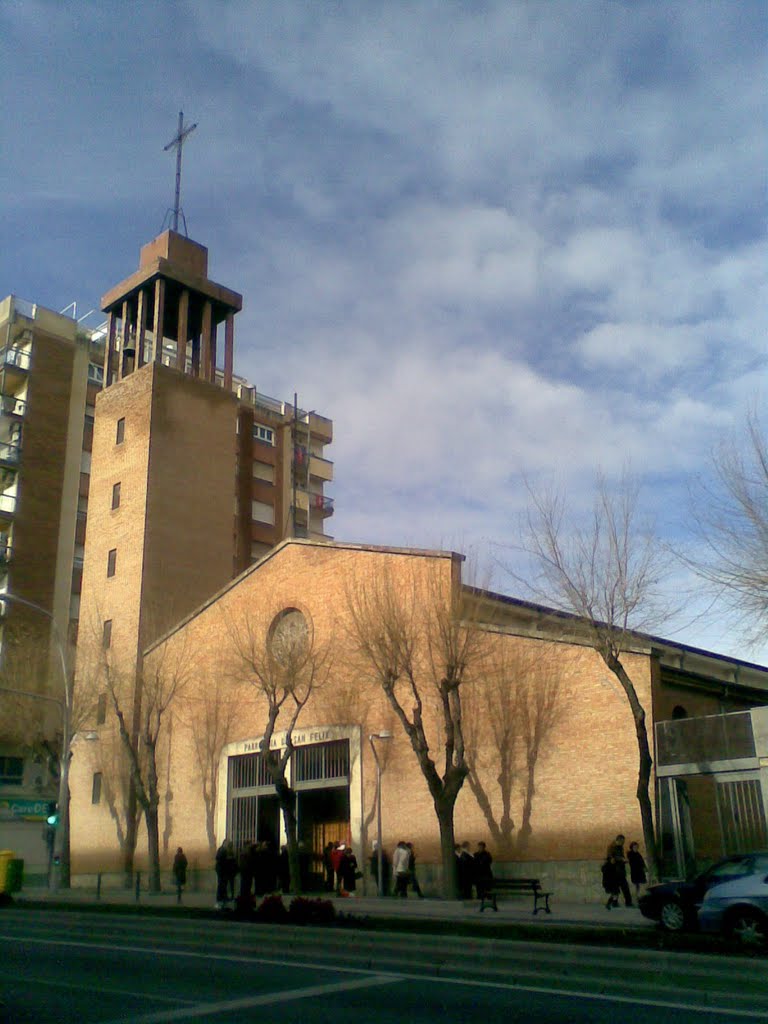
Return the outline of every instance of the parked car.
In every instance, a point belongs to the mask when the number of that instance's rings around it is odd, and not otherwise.
[[[640,898],[638,905],[644,916],[657,921],[668,931],[680,931],[686,929],[695,929],[699,926],[698,911],[709,891],[722,884],[757,875],[764,870],[766,851],[746,854],[737,854],[721,859],[690,881],[667,882],[650,887]]]
[[[753,873],[745,877],[720,884],[710,889],[705,895],[698,913],[698,923],[702,931],[718,932],[735,939],[743,945],[760,948],[768,948],[768,854],[755,855]]]

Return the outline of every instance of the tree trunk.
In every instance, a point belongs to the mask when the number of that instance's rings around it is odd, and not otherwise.
[[[136,793],[134,781],[130,778],[125,817],[126,826],[123,853],[124,888],[131,889],[133,885],[134,859],[137,840],[138,822]]]
[[[653,764],[648,737],[645,711],[639,700],[634,685],[619,659],[615,654],[601,650],[600,653],[607,666],[616,677],[624,690],[630,705],[635,725],[639,757],[638,781],[636,795],[640,809],[644,843],[647,857],[656,878],[659,878],[659,861],[654,826],[652,806],[650,795],[650,783]]]
[[[458,899],[458,885],[455,849],[454,816],[455,798],[434,802],[439,824],[442,868],[442,894],[444,899]]]
[[[654,828],[652,805],[650,797],[650,783],[653,763],[650,751],[644,713],[636,723],[636,727],[639,755],[639,766],[637,790],[637,797],[640,808],[644,842],[649,861],[653,866],[655,877],[659,879],[659,861]]]
[[[147,832],[149,867],[149,890],[154,893],[161,892],[160,867],[159,832],[159,821],[158,804],[152,799],[145,811],[145,816]]]
[[[296,807],[296,793],[284,782],[276,785],[279,800],[282,812],[286,835],[289,865],[290,892],[294,894],[302,893],[301,874],[301,868],[298,845]]]
[[[533,801],[535,794],[535,777],[536,757],[528,760],[527,768],[526,787],[520,827],[517,838],[516,850],[518,854],[524,853],[532,832],[531,822]]]

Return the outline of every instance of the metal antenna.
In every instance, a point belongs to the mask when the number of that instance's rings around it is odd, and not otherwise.
[[[181,176],[182,148],[186,139],[197,127],[196,123],[185,127],[183,121],[183,111],[179,113],[177,134],[171,142],[164,147],[164,152],[176,147],[177,152],[176,169],[175,196],[172,225],[174,231],[178,232],[179,213],[184,219],[180,204],[180,188]],[[185,223],[185,233],[186,231],[186,222],[184,218]]]

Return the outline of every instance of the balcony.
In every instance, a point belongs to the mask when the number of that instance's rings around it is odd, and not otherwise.
[[[317,455],[310,455],[309,470],[310,476],[325,482],[331,482],[333,479],[333,462]]]
[[[0,537],[0,580],[4,579],[7,575],[9,567],[12,561],[12,546],[8,534],[2,534]]]
[[[25,415],[26,407],[26,400],[11,394],[0,393],[0,414],[17,418],[21,418]]]
[[[14,516],[16,511],[17,497],[16,493],[0,493],[0,516],[9,517]]]
[[[13,346],[9,346],[0,350],[0,364],[4,367],[24,371],[28,371],[31,366],[31,349]]]
[[[333,507],[334,503],[332,498],[319,494],[309,493],[309,506],[313,513],[318,514],[323,517],[329,516],[333,514]]]
[[[0,442],[0,467],[9,470],[16,471],[21,460],[21,445],[17,442]]]
[[[304,470],[308,465],[309,475],[324,482],[331,482],[333,479],[333,463],[329,460],[309,452],[305,445],[297,444],[294,447],[294,468]]]

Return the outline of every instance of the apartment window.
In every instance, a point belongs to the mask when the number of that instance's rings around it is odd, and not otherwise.
[[[105,650],[111,647],[112,629],[112,619],[104,620],[103,627],[102,645]]]
[[[90,474],[91,470],[91,451],[83,451],[81,454],[81,462],[80,469],[81,473]]]
[[[20,757],[0,756],[0,785],[20,785],[23,779],[24,759]]]
[[[107,577],[114,577],[116,573],[116,569],[117,549],[111,549],[108,554]]]
[[[275,519],[275,511],[274,506],[260,501],[252,501],[252,519],[257,522],[274,525]]]
[[[116,429],[116,444],[122,444],[124,440],[125,432],[125,419],[126,418],[122,417],[117,420]]]
[[[97,704],[96,721],[96,725],[103,725],[106,721],[107,699],[106,693],[101,693],[98,697]]]
[[[253,427],[253,439],[262,443],[274,446],[275,442],[274,429],[255,423]]]
[[[258,461],[254,461],[253,466],[253,478],[273,485],[275,477],[275,466]]]
[[[102,782],[102,772],[97,772],[93,774],[92,787],[92,804],[99,804],[100,802]]]
[[[112,492],[112,500],[111,505],[112,511],[116,509],[120,506],[121,492],[121,484],[122,483],[118,482],[113,485]]]

